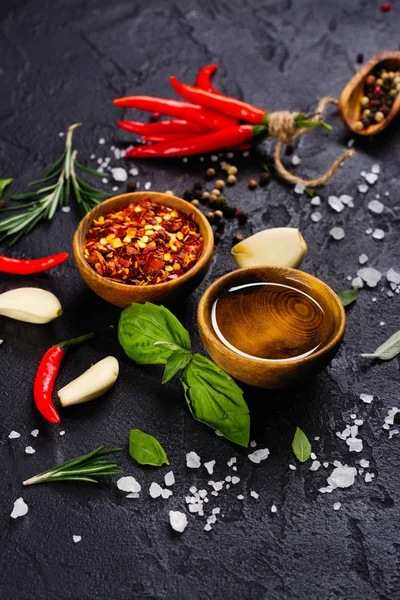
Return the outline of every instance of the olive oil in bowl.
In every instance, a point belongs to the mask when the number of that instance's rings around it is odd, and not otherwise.
[[[288,283],[262,282],[258,281],[230,287],[222,292],[212,304],[211,319],[214,332],[223,344],[242,357],[263,361],[286,362],[304,358],[314,353],[326,342],[327,331],[323,308],[316,300],[304,291],[293,287]]]

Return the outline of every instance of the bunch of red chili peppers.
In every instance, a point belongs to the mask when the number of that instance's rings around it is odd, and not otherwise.
[[[141,136],[148,144],[132,148],[126,152],[126,157],[163,157],[184,156],[209,152],[225,149],[243,149],[249,147],[249,143],[255,139],[262,139],[268,136],[269,115],[265,110],[231,97],[223,95],[214,88],[210,79],[217,69],[217,65],[213,64],[200,69],[194,86],[180,83],[174,76],[169,77],[171,84],[175,91],[188,102],[145,96],[129,96],[114,100],[115,105],[125,108],[131,108],[159,113],[175,119],[149,123],[131,121],[117,121],[120,127]],[[299,115],[296,127],[328,126],[321,121],[309,121],[305,115]]]

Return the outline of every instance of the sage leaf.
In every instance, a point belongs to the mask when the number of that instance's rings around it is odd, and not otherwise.
[[[128,356],[140,364],[165,364],[175,349],[190,351],[191,348],[189,334],[176,317],[165,307],[149,303],[142,304],[134,303],[121,313],[118,330],[119,342]],[[159,342],[167,342],[167,344],[159,344]]]
[[[292,449],[295,455],[300,462],[306,462],[310,458],[311,454],[311,445],[307,437],[303,431],[298,427],[297,427],[292,443]]]
[[[178,371],[184,369],[190,361],[193,353],[183,350],[177,350],[179,351],[174,351],[168,359],[165,368],[162,380],[163,385],[164,384],[171,380]]]
[[[346,290],[338,294],[338,296],[343,306],[344,307],[348,306],[356,300],[357,300],[358,296],[358,288],[352,288],[348,290]]]
[[[362,357],[373,358],[384,360],[390,360],[397,356],[400,352],[400,331],[397,331],[386,341],[375,350],[375,352],[369,354],[367,353],[361,354]]]
[[[141,465],[162,466],[163,464],[170,465],[166,452],[156,438],[138,429],[130,430],[129,439],[129,452],[131,457]]]
[[[210,360],[199,354],[193,354],[191,360],[183,371],[181,379],[184,389],[186,401],[192,414],[195,419],[221,432],[225,438],[244,447],[248,446],[250,434],[250,419],[248,407],[243,397],[243,393],[231,377]]]
[[[13,179],[14,178],[9,178],[7,179],[0,179],[0,199],[1,199],[4,193],[5,188],[12,183]]]

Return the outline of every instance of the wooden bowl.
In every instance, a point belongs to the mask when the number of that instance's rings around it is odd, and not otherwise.
[[[343,306],[334,291],[320,280],[304,272],[290,268],[266,266],[246,268],[231,272],[214,282],[206,291],[200,301],[198,309],[198,325],[203,344],[214,361],[224,370],[237,379],[252,386],[271,389],[289,387],[300,383],[315,375],[328,365],[336,353],[344,336],[346,320]],[[236,295],[225,316],[224,331],[229,347],[221,339],[216,330],[216,300],[232,292]],[[251,303],[232,289],[238,287],[250,284],[260,284],[260,290],[267,290],[262,301]],[[278,352],[292,345],[295,351],[292,358],[275,359],[261,358],[259,348],[272,348],[274,343]],[[300,351],[300,340],[307,343],[317,334],[319,344],[314,351],[306,355]],[[306,295],[310,303],[317,306],[322,315],[310,317],[301,305]],[[279,295],[283,292],[289,295],[285,304],[280,304]],[[282,286],[296,288],[293,292]],[[296,321],[287,321],[288,315]],[[264,317],[268,311],[269,318]]]
[[[214,248],[214,238],[212,228],[203,214],[191,204],[180,198],[162,193],[152,192],[136,192],[123,194],[107,200],[95,207],[80,221],[73,238],[73,252],[78,269],[82,277],[92,290],[105,300],[119,307],[128,307],[134,302],[143,302],[167,303],[190,293],[198,286],[205,276],[209,268]],[[125,207],[134,202],[139,202],[146,198],[157,203],[174,208],[184,213],[195,215],[195,220],[203,237],[203,251],[197,263],[188,271],[178,278],[165,283],[145,286],[138,286],[116,282],[100,275],[93,269],[85,259],[83,251],[87,233],[91,227],[94,219],[107,214],[113,210]]]
[[[387,127],[400,110],[400,92],[397,96],[390,112],[382,121],[360,131],[355,131],[355,124],[360,118],[361,109],[360,100],[364,93],[364,83],[366,78],[375,68],[378,65],[385,68],[390,71],[397,71],[400,67],[400,51],[395,51],[391,52],[384,52],[371,58],[354,76],[346,86],[342,92],[339,101],[338,108],[340,116],[346,125],[356,134],[365,136],[374,135],[378,133]]]

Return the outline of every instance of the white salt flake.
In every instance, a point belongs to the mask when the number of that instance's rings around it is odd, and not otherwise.
[[[312,198],[310,204],[313,206],[320,206],[321,204],[321,202],[320,197],[316,196]]]
[[[14,431],[11,431],[8,437],[10,439],[14,439],[19,438],[21,434],[16,431],[12,430]]]
[[[91,160],[94,160],[95,159],[95,155],[93,154],[91,154],[90,157]]]
[[[34,437],[37,437],[39,433],[39,429],[35,429],[31,431],[31,435]]]
[[[149,489],[150,496],[153,498],[157,498],[161,496],[163,491],[163,490],[159,484],[155,482],[152,482]]]
[[[340,502],[336,502],[335,504],[334,502],[333,509],[333,510],[337,511],[341,508],[341,504]]]
[[[341,212],[344,208],[344,205],[342,201],[338,197],[334,196],[329,196],[328,199],[328,203],[331,208],[337,212]]]
[[[27,454],[31,454],[35,453],[35,449],[31,446],[27,446],[25,449],[25,453]]]
[[[296,470],[296,466],[292,464],[290,464],[288,465],[289,469],[294,470]]]
[[[345,488],[349,487],[354,484],[355,477],[357,474],[357,470],[353,467],[340,466],[335,468],[330,476],[327,480],[328,485],[332,487],[333,489],[338,488]]]
[[[319,441],[320,440],[320,436],[315,436],[314,439],[315,441]]]
[[[66,432],[64,431],[66,430],[63,430],[59,432],[59,434],[60,436],[64,436]]]
[[[237,499],[242,500],[244,499],[244,496],[241,494],[240,493],[237,497]]]
[[[174,485],[175,481],[175,477],[173,472],[171,470],[170,472],[166,473],[164,477],[164,481],[166,486],[170,486]]]
[[[351,413],[353,414],[350,414],[350,418],[353,419],[353,420],[357,418],[357,415],[355,413]]]
[[[370,287],[376,287],[380,280],[382,275],[381,272],[376,269],[369,267],[357,270],[357,275],[362,278],[363,281]]]
[[[229,483],[230,482],[232,481],[232,476],[228,475],[225,479],[225,481]]]
[[[136,499],[140,497],[140,494],[135,492],[131,493],[128,493],[126,496],[126,498],[132,498]]]
[[[303,194],[305,189],[305,185],[301,183],[297,183],[294,188],[294,192],[297,194]]]
[[[349,195],[345,194],[344,194],[340,196],[339,199],[343,204],[348,205],[353,201],[353,197]]]
[[[173,530],[178,532],[181,533],[186,529],[188,522],[188,520],[186,514],[179,511],[171,511],[173,510],[169,511],[169,516],[170,524]]]
[[[125,476],[117,480],[117,487],[122,491],[130,493],[139,493],[141,490],[141,486],[133,476]]]
[[[233,458],[229,459],[227,463],[228,467],[232,467],[237,462],[237,458],[235,457],[231,457]]]
[[[200,498],[205,499],[208,493],[206,489],[203,489],[199,490],[198,495],[199,493]]]
[[[208,523],[206,523],[205,527],[204,525],[204,530],[207,531],[211,531],[212,529],[211,525]]]
[[[363,394],[360,395],[360,399],[365,403],[367,404],[371,404],[373,400],[373,395],[363,393]]]
[[[378,200],[371,200],[368,205],[368,209],[372,212],[376,214],[380,214],[383,212],[384,208],[384,204]]]
[[[272,513],[276,513],[277,512],[277,508],[276,505],[272,505],[271,507],[271,511]]]
[[[359,257],[359,263],[362,265],[366,263],[367,261],[368,263],[368,256],[365,254],[361,254]]]
[[[75,544],[79,543],[82,539],[82,537],[78,535],[73,535],[72,538],[73,536],[73,541]]]
[[[320,461],[316,460],[314,460],[311,465],[310,467],[310,471],[317,471],[321,465]]]
[[[163,499],[168,499],[171,495],[172,497],[173,493],[172,490],[168,489],[163,489],[161,495]]]
[[[312,460],[316,460],[317,458],[316,454],[313,452],[311,452],[310,456]]]
[[[389,269],[386,274],[386,279],[387,277],[388,282],[398,285],[400,284],[400,273],[397,272],[393,269]]]
[[[209,474],[212,475],[213,473],[214,467],[216,462],[215,460],[211,460],[211,461],[204,463],[204,466]]]
[[[232,479],[232,484],[235,485],[240,482],[240,478],[236,476],[233,476]]]
[[[264,460],[268,457],[270,453],[268,449],[266,448],[264,449],[260,449],[248,455],[248,458],[254,463],[258,464],[263,460]]]
[[[364,468],[368,468],[370,464],[368,460],[364,459],[361,459],[359,462],[361,467]]]
[[[71,207],[69,206],[63,206],[61,209],[62,212],[65,213],[69,213],[71,211]]]
[[[344,238],[345,237],[345,233],[342,227],[333,227],[329,232],[332,237],[336,240],[338,241]]]
[[[355,424],[359,426],[363,425],[364,421],[361,419],[356,419],[355,422]]]
[[[118,191],[118,186],[113,186],[112,189],[112,191]]]
[[[366,173],[364,177],[367,183],[371,185],[374,185],[378,179],[378,175],[375,173]]]
[[[322,214],[318,211],[314,211],[316,212],[311,213],[311,217],[310,217],[313,222],[315,222],[315,223],[320,221],[322,217]]]
[[[362,184],[358,185],[358,190],[359,192],[364,194],[368,191],[369,187],[367,184]]]
[[[150,183],[152,182],[146,182],[144,185],[145,190],[150,190],[152,184]]]
[[[363,280],[359,277],[357,277],[352,280],[352,287],[355,287],[361,289],[364,285]]]
[[[186,454],[186,466],[189,468],[199,468],[201,465],[201,461],[200,457],[196,452],[192,451]]]
[[[222,481],[217,481],[219,482],[215,482],[213,485],[214,490],[217,492],[221,491],[223,488],[224,482]]]
[[[115,181],[120,182],[124,182],[127,180],[128,176],[127,172],[124,168],[120,167],[115,167],[117,168],[112,168],[111,171],[113,177]]]
[[[256,441],[252,440],[251,442],[250,440],[250,447],[255,448],[257,445]]]
[[[291,159],[292,165],[296,166],[300,164],[301,163],[301,159],[295,154],[294,154]]]
[[[323,462],[323,464],[324,468],[328,468],[329,466],[329,462]]]
[[[384,239],[385,235],[385,232],[381,229],[378,228],[373,231],[372,236],[375,239],[379,240]]]
[[[380,166],[377,164],[373,164],[371,168],[371,172],[375,174],[379,174],[380,172]]]
[[[368,236],[369,235],[371,234],[373,230],[372,228],[369,228],[365,230],[365,232]]]
[[[349,451],[352,452],[361,452],[363,448],[363,443],[361,439],[357,438],[349,438],[345,441],[349,447]]]
[[[347,143],[347,147],[350,148],[352,148],[354,146],[355,140],[352,138],[350,138]]]
[[[399,434],[399,430],[398,429],[394,429],[394,430],[389,431],[389,435],[388,438],[389,440],[393,438],[392,437]]]
[[[104,145],[105,144],[105,140],[104,138],[100,138],[98,143],[101,145]]]
[[[20,497],[14,502],[14,506],[11,514],[11,518],[16,519],[16,518],[21,517],[27,514],[28,510],[28,506],[24,501],[22,497]]]
[[[216,508],[212,509],[212,514],[215,515],[220,514],[221,509],[219,508],[221,507],[214,507]]]
[[[375,475],[372,473],[366,473],[365,476],[365,482],[367,483],[372,482],[372,478],[373,479]]]
[[[250,494],[253,498],[257,499],[259,498],[259,494],[253,490],[252,491],[251,489]]]
[[[64,137],[65,133],[63,132],[59,132],[58,136],[59,134],[59,137]]]

